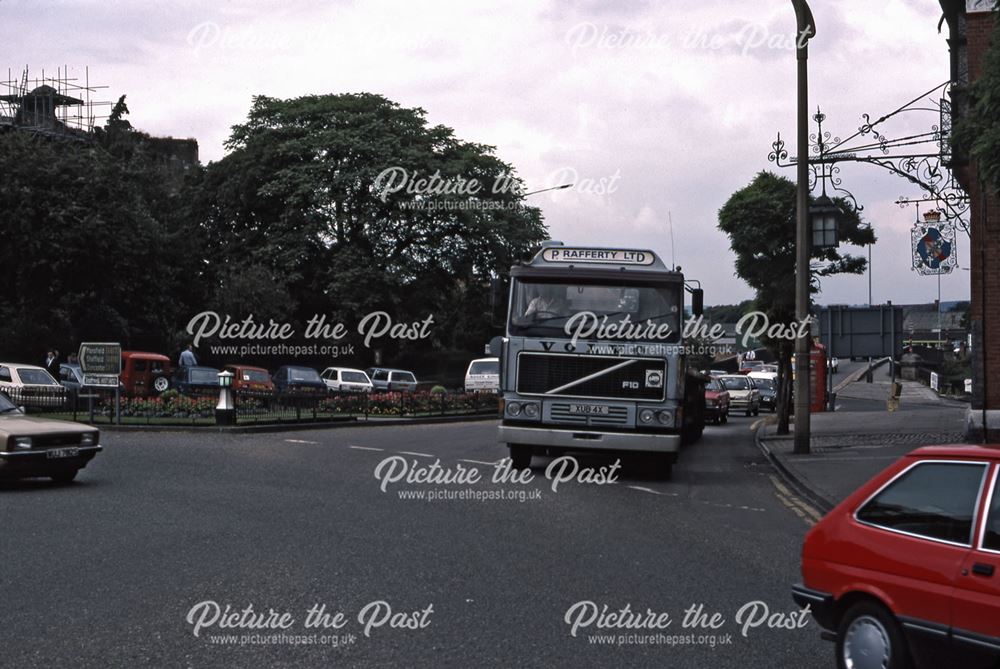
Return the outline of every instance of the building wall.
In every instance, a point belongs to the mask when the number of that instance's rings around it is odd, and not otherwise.
[[[1000,201],[994,193],[985,192],[980,183],[977,165],[973,162],[956,170],[956,175],[970,196],[971,326],[973,341],[973,399],[969,417],[970,436],[980,437],[984,421],[988,429],[988,436],[991,441],[1000,440]],[[961,67],[967,67],[969,83],[974,83],[982,74],[986,53],[996,26],[996,13],[989,11],[978,11],[969,6],[960,24],[964,29],[964,51]]]

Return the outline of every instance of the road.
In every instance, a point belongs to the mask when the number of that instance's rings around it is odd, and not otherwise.
[[[725,426],[709,428],[702,442],[685,450],[670,482],[645,478],[641,462],[629,461],[614,484],[566,482],[553,491],[544,471],[550,460],[536,457],[530,483],[421,484],[387,483],[385,493],[374,473],[382,460],[399,455],[410,465],[475,468],[487,477],[503,453],[494,442],[495,422],[249,434],[118,432],[102,435],[106,449],[69,487],[34,481],[0,486],[3,509],[1,665],[13,667],[75,666],[300,667],[651,667],[712,668],[833,666],[832,644],[821,641],[814,622],[797,629],[748,628],[744,637],[735,615],[746,603],[762,602],[752,614],[796,626],[788,587],[798,579],[799,548],[814,511],[782,488],[752,442],[749,418],[738,417]],[[285,614],[286,630],[222,629],[212,622],[213,604]],[[669,615],[653,630],[599,629],[586,621],[592,606]],[[539,500],[402,499],[403,491],[505,491]],[[324,603],[326,613],[343,612],[342,628],[305,629],[306,611]],[[685,609],[698,605],[722,617],[717,630],[683,626]],[[589,457],[580,466],[609,468],[614,459]],[[326,644],[293,645],[290,639],[318,638],[329,635]],[[571,609],[579,624],[575,637],[565,619]],[[366,637],[359,616],[372,625]]]

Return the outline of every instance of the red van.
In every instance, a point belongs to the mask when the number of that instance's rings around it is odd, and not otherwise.
[[[167,356],[155,353],[134,351],[122,351],[122,363],[121,382],[124,388],[124,393],[131,396],[147,396],[161,393],[169,389],[172,372],[170,360]]]
[[[793,586],[793,597],[800,606],[809,606],[826,639],[835,640],[837,667],[935,668],[948,667],[967,669],[1000,667],[1000,446],[925,446],[900,459],[832,510],[806,535],[802,555],[803,585]]]

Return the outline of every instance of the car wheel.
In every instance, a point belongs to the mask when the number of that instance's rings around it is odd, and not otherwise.
[[[74,480],[78,472],[77,468],[69,470],[64,470],[50,474],[50,478],[55,482],[59,484],[69,484]]]
[[[851,607],[840,621],[836,648],[838,669],[909,669],[912,664],[900,626],[892,615],[882,606],[873,602],[861,602]]]
[[[513,468],[520,470],[529,469],[533,454],[533,450],[530,445],[518,444],[510,444],[509,449]]]
[[[163,376],[159,376],[154,379],[152,386],[154,390],[158,393],[162,393],[169,389],[170,384],[169,379]]]
[[[726,424],[728,421],[728,410],[727,412],[723,414],[720,420],[721,424]]]

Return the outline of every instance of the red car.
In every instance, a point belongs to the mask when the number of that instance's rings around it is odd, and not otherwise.
[[[711,420],[717,424],[723,424],[728,421],[728,417],[730,405],[730,397],[729,393],[718,379],[713,378],[705,384],[705,413],[706,419]]]
[[[239,364],[231,364],[225,366],[225,370],[234,375],[233,384],[233,389],[238,391],[242,390],[251,391],[274,392],[274,386],[269,372],[263,368]]]
[[[819,522],[806,536],[802,557],[804,584],[793,587],[793,598],[801,606],[809,605],[816,622],[826,630],[823,637],[836,641],[837,667],[863,669],[869,667],[974,669],[1000,666],[1000,450],[1000,446],[937,446],[919,448],[896,462],[846,499]]]

